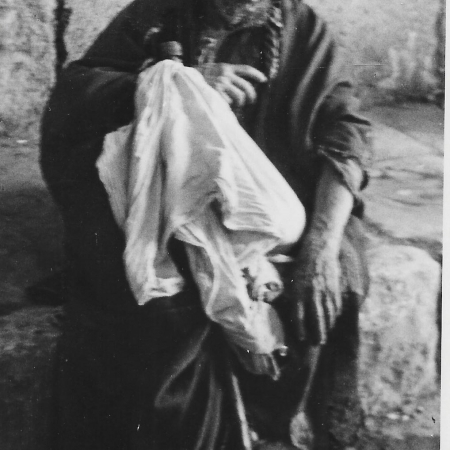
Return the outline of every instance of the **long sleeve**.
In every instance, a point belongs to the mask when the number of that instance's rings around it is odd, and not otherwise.
[[[70,64],[63,70],[59,77],[44,114],[42,126],[43,152],[50,151],[58,143],[59,151],[63,151],[61,144],[69,147],[106,134],[131,121],[133,117],[134,103],[134,95],[139,67],[147,56],[144,47],[144,38],[146,26],[138,21],[141,0],[133,3],[119,14],[100,35],[88,51],[81,59]],[[150,27],[152,18],[148,18]]]
[[[61,77],[48,105],[44,121],[44,137],[74,144],[104,135],[130,122],[133,118],[134,104],[134,93],[136,84],[137,74],[125,72],[106,67],[89,67],[80,62],[76,62],[67,67]]]
[[[353,195],[357,204],[361,203],[360,194],[361,190],[365,187],[368,181],[367,169],[370,163],[371,155],[369,150],[371,145],[371,125],[369,121],[356,113],[356,101],[352,96],[352,86],[348,83],[341,83],[328,95],[319,111],[312,134],[313,144],[319,157],[326,160],[337,172],[342,182]]]
[[[58,153],[67,151],[80,143],[99,138],[130,122],[134,114],[134,96],[139,70],[146,59],[154,57],[155,49],[147,44],[149,32],[159,27],[166,10],[180,1],[177,0],[135,0],[122,10],[104,31],[99,36],[81,59],[70,64],[62,71],[44,113],[42,125],[42,154],[52,154],[56,159]]]
[[[324,22],[303,2],[286,0],[283,4],[285,21],[282,38],[280,66],[279,72],[267,94],[259,116],[256,139],[296,191],[307,210],[311,210],[318,178],[325,159],[329,162],[355,197],[355,206],[359,203],[359,192],[367,181],[367,168],[371,158],[370,123],[356,112],[358,108],[348,70],[339,47]]]
[[[47,106],[42,123],[41,154],[41,168],[50,190],[60,210],[65,226],[65,240],[68,262],[77,287],[84,287],[83,301],[105,307],[123,309],[136,304],[126,279],[123,263],[124,237],[114,220],[106,192],[98,177],[95,163],[102,150],[104,135],[131,121],[134,114],[134,95],[139,67],[147,56],[143,44],[145,32],[151,24],[151,19],[139,13],[146,2],[140,0],[134,2],[119,14],[100,36],[81,60],[72,63],[62,71]]]

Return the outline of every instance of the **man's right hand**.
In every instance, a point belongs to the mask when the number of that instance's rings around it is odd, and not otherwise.
[[[196,68],[203,76],[208,84],[214,88],[232,107],[240,108],[247,104],[255,102],[257,96],[255,88],[252,82],[257,83],[263,83],[267,82],[267,78],[263,73],[251,66],[247,65],[243,65],[222,63],[207,63],[196,67]]]
[[[340,239],[312,227],[304,237],[300,251],[292,277],[292,281],[289,287],[294,309],[292,319],[296,325],[297,339],[302,340],[308,339],[313,345],[325,344],[329,333],[333,328],[337,318],[342,310],[342,300],[340,288],[340,270],[339,259]]]

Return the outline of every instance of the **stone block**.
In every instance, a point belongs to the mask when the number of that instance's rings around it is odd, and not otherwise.
[[[439,336],[437,322],[437,302],[440,289],[440,265],[424,251],[413,247],[383,245],[371,250],[369,255],[371,283],[370,293],[362,308],[360,319],[361,344],[359,363],[359,387],[366,415],[374,415],[400,409],[405,412],[416,407],[419,397],[437,393],[437,379],[436,354]]]
[[[57,325],[57,317],[60,312],[60,308],[27,308],[0,318],[0,449],[5,450],[47,450],[52,448],[52,414],[54,410],[52,406],[55,368],[55,349],[59,332]]]
[[[26,133],[30,131],[36,131],[41,113],[55,78],[54,23],[54,12],[56,0],[0,0],[0,98],[0,134]]]
[[[130,0],[92,0],[88,2],[84,0],[65,0],[65,6],[70,12],[69,23],[65,35],[65,43],[68,54],[68,61],[74,60],[80,58],[98,35],[109,23],[114,16],[124,7],[132,1]]]

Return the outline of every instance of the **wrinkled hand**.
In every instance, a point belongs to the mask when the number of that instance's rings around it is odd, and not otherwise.
[[[255,102],[257,94],[254,86],[251,82],[262,83],[267,81],[266,76],[258,70],[248,65],[241,65],[221,63],[207,63],[196,67],[196,68],[203,76],[208,84],[214,88],[231,106],[239,108],[247,104]]]
[[[325,343],[329,332],[333,327],[338,316],[342,309],[342,301],[340,287],[339,240],[329,236],[322,232],[311,229],[305,237],[293,272],[290,296],[293,302],[293,318],[296,328],[298,340],[308,339],[315,345]]]

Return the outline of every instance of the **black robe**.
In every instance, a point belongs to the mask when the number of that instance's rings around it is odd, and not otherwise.
[[[60,347],[58,429],[57,449],[200,449],[239,448],[239,426],[230,391],[227,350],[220,331],[207,320],[201,308],[195,286],[189,281],[186,291],[174,297],[153,300],[143,307],[138,307],[126,279],[123,259],[124,237],[114,220],[106,192],[98,177],[95,163],[101,151],[104,135],[133,120],[134,93],[140,67],[150,56],[146,38],[148,30],[159,22],[162,13],[171,7],[182,12],[178,36],[184,48],[184,63],[192,66],[202,13],[201,1],[137,0],[124,9],[96,41],[81,60],[71,63],[61,74],[45,111],[42,129],[41,164],[44,175],[64,220],[67,256],[71,275],[67,323]],[[331,163],[355,197],[355,207],[346,229],[341,252],[342,285],[347,312],[341,320],[341,330],[332,335],[329,346],[339,345],[342,328],[348,336],[356,333],[357,305],[366,295],[368,282],[361,225],[362,203],[359,194],[362,186],[355,185],[349,166],[356,163],[365,173],[370,157],[369,123],[355,113],[351,86],[339,60],[337,47],[322,21],[304,3],[285,0],[283,4],[284,22],[280,68],[276,79],[260,91],[257,104],[243,114],[243,124],[291,185],[310,214],[323,161]],[[271,417],[253,425],[274,438],[287,437],[288,418],[302,394],[302,384],[308,372],[308,364],[287,371],[278,384],[241,373],[244,396],[250,404],[256,396],[261,400],[255,410],[278,411]],[[218,61],[249,64],[261,69],[262,28],[249,27],[230,34],[219,50]],[[324,434],[326,403],[317,389],[310,410],[316,410],[316,434]],[[181,273],[191,280],[182,249],[175,241],[171,250]]]

